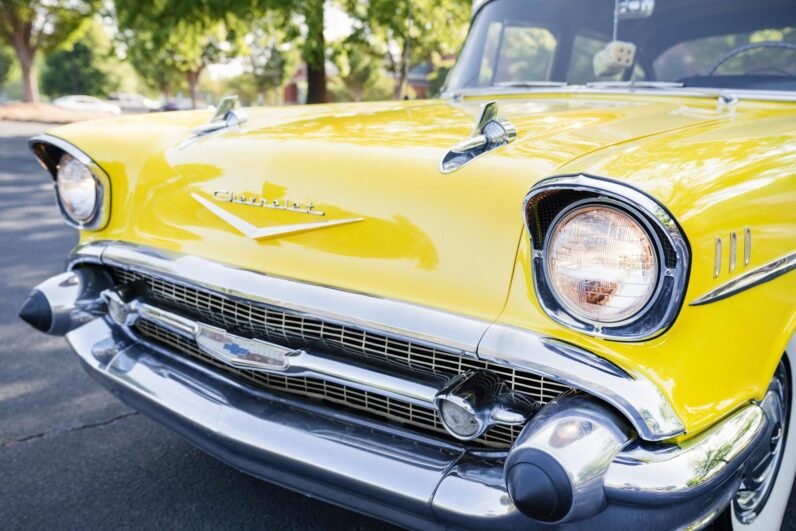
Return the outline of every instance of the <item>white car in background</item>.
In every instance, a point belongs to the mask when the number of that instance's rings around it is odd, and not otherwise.
[[[160,106],[159,102],[150,99],[140,94],[134,93],[115,93],[110,95],[109,102],[119,106],[123,112],[128,112],[132,113],[137,112],[150,112],[159,110]]]
[[[105,102],[95,97],[84,95],[70,95],[57,98],[51,103],[60,108],[73,111],[86,112],[106,113],[116,115],[120,115],[122,111],[119,105]]]

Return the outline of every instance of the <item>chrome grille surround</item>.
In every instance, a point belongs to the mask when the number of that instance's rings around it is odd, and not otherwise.
[[[457,375],[472,369],[487,369],[501,376],[509,387],[538,402],[547,403],[570,388],[547,378],[490,362],[480,360],[467,352],[455,352],[419,342],[373,332],[359,327],[231,298],[163,277],[115,266],[109,269],[118,285],[143,281],[147,287],[147,296],[152,303],[235,333],[297,348],[313,345],[347,356],[355,356],[378,362],[397,364],[418,371],[429,371],[440,374]],[[135,332],[146,339],[160,343],[229,371],[265,387],[325,400],[418,428],[448,435],[433,410],[340,385],[302,377],[276,375],[234,368],[218,362],[203,353],[194,342],[153,324],[141,321],[135,325]],[[508,448],[519,434],[523,426],[495,426],[475,442],[486,446]]]
[[[338,322],[391,337],[407,338],[420,345],[430,345],[506,367],[545,377],[549,381],[586,392],[603,400],[622,412],[645,442],[663,441],[685,433],[685,426],[665,391],[646,375],[635,370],[629,371],[596,353],[572,344],[541,335],[531,330],[499,322],[493,322],[391,299],[273,276],[207,259],[197,255],[125,242],[99,240],[79,244],[73,251],[67,263],[69,271],[80,267],[114,266],[141,272],[220,294],[226,297],[313,316],[333,322]]]

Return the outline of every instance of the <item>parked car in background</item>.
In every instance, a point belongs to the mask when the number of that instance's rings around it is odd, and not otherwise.
[[[170,98],[161,102],[159,109],[162,111],[180,111],[196,109],[199,110],[214,110],[215,107],[202,100],[197,100],[194,105],[190,98],[179,97],[175,98]]]
[[[119,105],[105,102],[93,96],[81,95],[70,95],[61,97],[52,100],[52,104],[60,108],[73,111],[85,112],[104,113],[118,115],[122,112]]]
[[[140,94],[132,93],[114,93],[109,96],[108,101],[120,107],[123,112],[132,113],[140,113],[156,111],[160,109],[160,103],[150,99]]]
[[[796,325],[796,16],[793,0],[494,0],[478,3],[469,34],[441,100],[237,109],[234,98],[223,100],[216,112],[180,112],[66,125],[31,140],[32,151],[53,178],[64,221],[81,231],[66,272],[35,287],[19,315],[41,331],[65,335],[85,369],[110,391],[215,456],[255,476],[411,528],[454,529],[697,529],[713,523],[721,529],[779,529],[796,472],[796,409],[793,404]]]

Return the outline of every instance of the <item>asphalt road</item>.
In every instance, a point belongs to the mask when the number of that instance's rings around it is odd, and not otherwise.
[[[214,529],[388,529],[385,524],[246,476],[197,450],[161,426],[126,407],[91,380],[79,366],[63,338],[40,335],[17,318],[17,311],[32,286],[62,270],[65,257],[77,241],[76,232],[63,224],[55,207],[50,180],[28,152],[26,139],[44,129],[43,125],[0,123],[0,527],[4,529]],[[796,500],[792,497],[784,530],[796,531]]]

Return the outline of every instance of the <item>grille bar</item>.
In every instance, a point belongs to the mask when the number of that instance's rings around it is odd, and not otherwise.
[[[210,291],[182,284],[176,281],[113,266],[111,273],[119,284],[142,281],[147,285],[149,299],[152,303],[243,336],[259,338],[293,348],[315,347],[344,355],[397,364],[410,369],[447,375],[457,375],[472,369],[486,369],[499,374],[511,388],[538,402],[547,403],[570,388],[543,377],[479,359],[467,353],[453,352],[406,339],[387,336],[342,323],[338,323],[273,307],[232,299]],[[193,342],[142,320],[136,327],[143,336],[208,362],[267,387],[327,400],[427,430],[445,433],[433,410],[334,384],[303,378],[269,375],[236,369],[207,358]],[[509,447],[519,432],[519,427],[498,426],[491,429],[478,442],[490,446]]]

